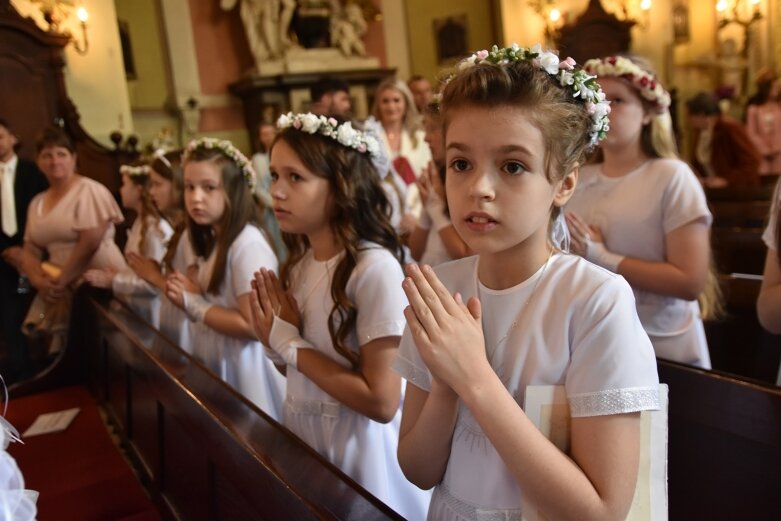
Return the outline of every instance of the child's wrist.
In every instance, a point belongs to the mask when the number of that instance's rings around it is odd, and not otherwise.
[[[617,273],[619,264],[624,260],[624,256],[611,252],[606,248],[603,242],[588,241],[586,247],[586,259],[593,263],[598,265],[615,273]]]
[[[297,351],[301,348],[313,348],[313,345],[301,337],[298,328],[292,324],[275,315],[269,337],[269,347],[288,365],[297,368]],[[275,361],[273,357],[271,361]]]
[[[203,322],[208,311],[212,306],[202,295],[185,291],[182,294],[183,302],[183,306],[185,313],[190,320],[194,322]]]

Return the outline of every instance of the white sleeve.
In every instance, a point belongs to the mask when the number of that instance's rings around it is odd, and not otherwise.
[[[116,274],[112,282],[112,289],[115,294],[126,295],[137,295],[139,296],[146,295],[150,296],[155,295],[159,292],[157,287],[153,286],[143,279],[130,269],[126,269]]]
[[[171,226],[165,219],[159,219],[150,223],[147,229],[145,250],[144,255],[148,258],[160,263],[165,255],[168,243],[173,233]]]
[[[768,248],[778,252],[779,248],[777,242],[777,226],[779,226],[778,218],[779,210],[781,206],[781,180],[779,180],[775,190],[770,210],[768,224],[762,236],[764,242]]]
[[[236,297],[251,292],[251,282],[254,272],[264,267],[277,273],[278,261],[270,246],[261,232],[256,229],[246,237],[242,237],[243,240],[234,242],[233,249],[231,253],[230,264],[231,276],[233,285],[231,289]]]
[[[654,351],[649,339],[641,324],[636,311],[634,296],[630,287],[623,278],[615,276],[605,281],[583,304],[576,307],[571,319],[572,327],[571,358],[565,381],[565,387],[570,405],[572,417],[582,417],[624,413],[658,409],[658,378]]]
[[[429,391],[431,387],[431,374],[424,362],[422,361],[408,326],[404,330],[397,354],[392,365],[393,369],[406,380],[422,390]]]
[[[401,336],[406,322],[403,312],[408,302],[401,286],[404,276],[400,264],[388,250],[376,248],[368,251],[361,252],[362,257],[354,273],[352,290],[357,313],[356,322],[356,333],[359,345],[362,346],[375,339],[390,336]]]
[[[709,226],[712,222],[712,218],[703,189],[690,167],[681,161],[676,161],[676,170],[665,190],[662,203],[663,207],[663,226],[665,234],[693,221],[704,218]]]

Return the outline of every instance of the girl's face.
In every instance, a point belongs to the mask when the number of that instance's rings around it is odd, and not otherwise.
[[[271,183],[270,191],[273,201],[273,210],[281,230],[287,233],[302,234],[310,236],[329,229],[331,209],[330,196],[331,190],[327,179],[317,176],[305,166],[293,149],[286,141],[279,139],[272,150],[270,159]]]
[[[150,194],[155,204],[159,211],[163,212],[172,208],[176,203],[173,199],[173,182],[170,180],[162,176],[154,170],[151,170],[150,177]]]
[[[124,208],[137,211],[140,210],[141,204],[141,192],[142,188],[134,183],[131,179],[130,175],[126,174],[122,174],[122,184],[120,188],[120,194],[122,205]]]
[[[378,102],[380,117],[383,124],[396,123],[403,121],[404,116],[406,112],[406,101],[403,94],[399,91],[393,88],[387,88],[380,93]]]
[[[570,191],[562,189],[563,180],[550,184],[544,167],[546,147],[542,133],[532,123],[525,108],[504,105],[490,109],[466,106],[453,112],[446,133],[446,194],[452,222],[459,234],[474,251],[480,254],[497,254],[505,252],[536,253],[531,248],[546,248],[548,226],[552,205],[562,206],[569,197]]]
[[[259,140],[265,150],[268,151],[270,148],[275,138],[277,133],[276,128],[272,125],[265,124],[260,126],[259,133]]]
[[[58,146],[49,146],[40,151],[37,157],[37,164],[39,168],[46,176],[51,185],[59,181],[65,180],[75,173],[76,163],[76,155],[70,152],[67,148]]]
[[[606,148],[621,149],[628,147],[635,146],[640,143],[643,125],[650,123],[651,116],[646,110],[637,91],[622,80],[607,77],[599,79],[599,83],[605,93],[607,100],[611,102],[610,127],[607,137],[600,146]]]
[[[207,226],[214,226],[218,224],[226,209],[227,200],[223,186],[221,170],[217,163],[210,161],[190,161],[184,167],[184,197],[186,209],[189,215],[198,225]]]

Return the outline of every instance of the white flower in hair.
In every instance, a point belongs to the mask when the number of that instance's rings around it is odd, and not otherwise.
[[[230,141],[207,137],[203,137],[191,141],[185,149],[182,155],[182,163],[187,162],[194,151],[201,148],[210,149],[219,149],[221,153],[236,164],[241,171],[246,183],[250,188],[254,188],[257,176],[248,158],[235,147]]]
[[[589,133],[589,142],[592,147],[605,137],[609,128],[609,118],[610,107],[595,77],[576,67],[575,61],[570,57],[560,60],[556,53],[549,51],[543,51],[541,44],[536,44],[530,48],[524,48],[512,43],[511,47],[501,48],[495,45],[490,51],[484,50],[479,51],[461,61],[456,67],[457,71],[462,72],[478,64],[506,65],[514,62],[525,61],[542,70],[555,79],[561,87],[572,91],[572,96],[583,101],[587,112],[592,118],[592,124]]]
[[[539,59],[540,66],[550,75],[556,75],[559,71],[559,58],[554,54],[550,52],[545,52],[540,54]]]
[[[373,160],[379,153],[380,149],[378,140],[374,135],[354,129],[350,121],[340,124],[333,118],[328,118],[310,113],[296,114],[290,112],[280,116],[277,122],[278,129],[294,128],[310,134],[319,134],[331,138],[343,146],[354,149],[362,153],[369,153]]]
[[[301,119],[301,130],[308,133],[313,134],[318,130],[321,124],[320,117],[310,113],[304,115]]]
[[[671,102],[671,97],[658,80],[653,74],[643,69],[631,60],[621,56],[613,56],[604,58],[588,60],[584,65],[584,70],[600,77],[613,77],[623,79],[639,92],[642,97],[650,102],[657,113],[664,113],[669,109]]]
[[[342,144],[346,146],[351,147],[353,142],[357,136],[357,130],[353,129],[351,123],[349,121],[341,125],[337,129],[337,135],[338,141]]]

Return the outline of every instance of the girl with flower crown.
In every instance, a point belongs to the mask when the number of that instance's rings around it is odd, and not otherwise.
[[[374,135],[354,129],[351,123],[321,116],[292,113],[281,117],[278,124],[281,130],[271,149],[271,192],[275,213],[289,253],[278,278],[266,269],[256,275],[252,303],[255,330],[287,375],[287,396],[284,409],[284,425],[382,501],[408,519],[422,519],[426,510],[429,496],[405,480],[395,458],[402,382],[390,367],[404,324],[403,309],[407,302],[401,289],[403,255],[400,242],[389,221],[390,207],[374,163],[383,156]]]
[[[269,243],[259,227],[259,207],[253,195],[255,174],[248,159],[228,141],[202,137],[190,143],[183,154],[184,201],[187,214],[187,228],[190,241],[197,256],[197,271],[193,276],[177,271],[167,277],[166,294],[173,303],[183,309],[189,319],[193,354],[210,369],[256,404],[262,410],[274,419],[280,419],[282,400],[284,396],[284,379],[266,356],[254,333],[251,322],[250,299],[252,273],[260,266],[276,270],[277,260]]]
[[[708,286],[710,257],[709,230],[712,219],[703,190],[689,166],[678,158],[669,113],[670,97],[654,75],[625,56],[586,61],[585,69],[599,77],[599,82],[611,104],[611,131],[600,147],[597,162],[582,168],[580,185],[567,206],[567,217],[572,235],[574,251],[606,269],[622,275],[633,288],[639,317],[650,338],[658,357],[694,365],[708,369],[711,365],[698,298]],[[715,300],[709,293],[708,306]]]
[[[185,273],[196,264],[196,256],[192,248],[187,231],[184,213],[183,188],[181,165],[181,151],[173,151],[166,153],[161,150],[155,154],[155,158],[150,166],[150,194],[158,210],[174,231],[166,246],[166,250],[162,262],[132,253],[128,254],[128,264],[135,273],[157,289],[164,295],[166,288],[166,274],[177,272]],[[161,299],[159,310],[158,328],[160,332],[186,351],[192,354],[192,347],[189,334],[189,322],[183,310],[166,297]]]
[[[409,264],[403,286],[411,305],[404,311],[408,322],[394,367],[408,380],[397,456],[408,478],[423,489],[435,487],[428,518],[437,520],[520,519],[529,503],[548,519],[625,519],[633,496],[640,452],[640,411],[658,408],[658,380],[652,347],[638,320],[630,287],[622,278],[563,250],[566,246],[561,209],[574,192],[585,151],[605,136],[608,109],[598,84],[569,58],[561,62],[555,53],[515,46],[479,52],[463,61],[444,89],[442,97],[447,171],[446,190],[452,222],[463,239],[478,255],[432,267]],[[528,385],[563,385],[571,413],[569,454],[562,453],[530,420],[523,408]]]
[[[126,259],[134,255],[143,257],[157,263],[161,261],[166,250],[166,245],[173,233],[173,229],[167,221],[162,218],[153,201],[150,192],[150,167],[145,164],[136,166],[124,165],[120,167],[122,182],[120,189],[120,195],[123,207],[135,213],[136,217],[128,233],[124,252]],[[158,327],[159,323],[160,294],[156,288],[140,277],[129,266],[119,272],[108,268],[88,270],[83,277],[94,286],[104,288],[111,288],[116,296],[127,303],[136,314],[154,327]]]

